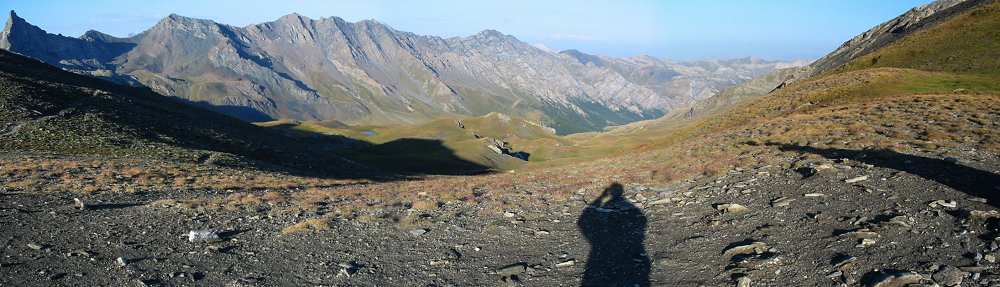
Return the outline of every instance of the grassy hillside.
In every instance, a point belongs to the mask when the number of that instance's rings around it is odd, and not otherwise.
[[[356,140],[361,143],[337,153],[362,163],[391,170],[409,172],[430,171],[445,172],[478,172],[488,170],[508,170],[517,168],[529,162],[540,162],[559,156],[560,151],[569,148],[570,142],[556,135],[553,130],[528,120],[497,113],[491,113],[485,116],[450,119],[440,119],[417,125],[391,126],[350,126],[335,122],[300,122],[287,120],[258,123],[258,125],[282,130],[292,136],[304,138],[330,136],[342,136]],[[492,139],[508,142],[514,151],[529,153],[528,162],[506,155],[498,154],[487,146],[493,144]]]
[[[1000,2],[993,1],[955,16],[933,27],[919,31],[881,49],[858,58],[833,71],[834,73],[879,67],[911,68],[927,71],[953,72],[955,73],[996,74],[1000,73]]]

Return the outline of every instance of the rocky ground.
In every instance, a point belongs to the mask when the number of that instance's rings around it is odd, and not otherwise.
[[[386,208],[385,212],[419,218],[404,224],[384,216],[366,220],[358,218],[332,220],[328,228],[290,234],[282,230],[316,214],[273,212],[281,206],[244,210],[196,210],[173,207],[161,200],[206,197],[195,193],[98,194],[82,197],[86,208],[80,210],[74,193],[0,192],[0,271],[0,286],[476,286],[646,286],[790,286],[903,286],[909,283],[946,286],[1000,285],[996,223],[1000,216],[990,195],[1000,192],[997,156],[968,151],[955,158],[921,155],[831,150],[784,146],[787,165],[731,171],[718,177],[654,188],[625,183],[609,185],[604,198],[598,199],[581,189],[565,204],[479,215],[476,205],[452,204],[429,210]],[[219,240],[190,242],[190,230],[218,230]]]

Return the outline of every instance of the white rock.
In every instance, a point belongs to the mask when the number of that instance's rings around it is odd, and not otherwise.
[[[937,207],[956,208],[957,206],[957,202],[952,200],[935,200],[928,204],[931,207]]]
[[[210,229],[204,230],[192,230],[187,234],[189,242],[193,243],[202,242],[211,242],[220,241],[221,239],[217,231]]]
[[[739,214],[749,211],[749,208],[739,204],[733,203],[728,203],[724,204],[719,204],[715,205],[715,209],[724,213]]]
[[[414,229],[409,231],[409,234],[413,236],[420,236],[428,232],[428,230],[424,229]]]
[[[74,198],[74,207],[78,208],[76,209],[84,210],[88,209],[88,205],[78,198]]]
[[[750,287],[751,285],[751,279],[747,276],[743,276],[737,279],[737,287]]]
[[[863,175],[865,176],[861,176],[844,180],[845,183],[854,183],[864,181],[869,179],[869,176],[867,175]]]
[[[779,197],[771,202],[772,207],[784,207],[790,205],[790,203],[795,200],[790,198],[784,197]]]
[[[723,256],[730,257],[737,255],[746,254],[761,254],[767,251],[768,247],[766,243],[760,242],[752,242],[752,243],[736,246],[728,249],[723,252]]]
[[[575,265],[575,260],[571,259],[572,260],[569,260],[555,264],[555,267],[560,268],[565,267],[569,267]]]
[[[924,280],[923,276],[919,274],[911,272],[896,272],[898,273],[885,274],[872,283],[871,283],[866,286],[877,287],[888,287],[909,286],[907,285],[918,283]]]

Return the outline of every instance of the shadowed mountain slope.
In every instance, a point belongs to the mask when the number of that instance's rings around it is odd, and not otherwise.
[[[89,155],[116,158],[131,158],[237,166],[255,166],[260,168],[292,171],[310,169],[344,175],[351,169],[360,170],[361,167],[335,156],[306,154],[306,146],[291,141],[286,137],[226,116],[191,106],[176,99],[160,96],[146,89],[123,86],[63,71],[40,62],[5,51],[0,51],[0,123],[0,137],[5,143],[0,149],[9,153],[50,154],[66,156]],[[350,140],[331,138],[323,145],[333,150],[352,144]]]

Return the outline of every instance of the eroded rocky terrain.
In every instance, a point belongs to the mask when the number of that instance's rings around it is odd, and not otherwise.
[[[451,201],[430,209],[411,206],[372,206],[361,214],[337,216],[326,227],[293,232],[284,229],[308,219],[329,216],[334,204],[309,212],[291,211],[286,204],[261,204],[230,211],[180,207],[171,201],[224,195],[165,193],[81,196],[75,193],[7,192],[0,194],[0,219],[5,227],[2,250],[3,286],[39,285],[264,286],[293,285],[334,286],[618,286],[612,282],[645,284],[634,279],[648,265],[648,283],[654,286],[790,286],[833,286],[842,285],[897,286],[901,282],[961,286],[1000,284],[997,268],[996,198],[988,196],[1000,190],[997,155],[966,151],[960,159],[875,151],[858,152],[782,146],[779,154],[789,167],[765,166],[659,187],[621,183],[621,197],[615,197],[618,182],[603,182],[577,191],[565,202],[488,212],[461,201]],[[213,242],[189,242],[190,230],[219,230],[220,240]],[[617,251],[592,253],[591,245],[616,250],[640,250],[639,254],[621,254]],[[587,265],[639,272],[610,272]],[[80,197],[87,206],[82,211],[72,198]],[[592,202],[607,191],[606,204]],[[601,283],[586,282],[587,278],[599,278]]]

